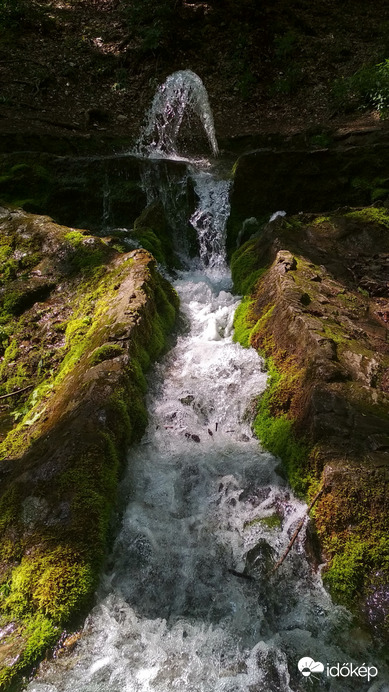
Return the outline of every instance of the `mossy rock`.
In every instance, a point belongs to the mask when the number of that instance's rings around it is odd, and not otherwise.
[[[305,214],[266,224],[258,236],[248,241],[233,254],[232,269],[236,287],[248,290],[235,314],[235,337],[242,345],[256,348],[265,357],[269,371],[268,387],[259,399],[254,429],[263,445],[283,460],[292,486],[298,494],[312,499],[321,487],[324,491],[314,508],[317,535],[328,562],[324,580],[335,599],[353,609],[361,619],[369,622],[382,637],[388,637],[388,616],[384,617],[384,601],[379,596],[389,582],[388,529],[385,495],[385,472],[387,466],[389,404],[387,330],[384,312],[388,297],[386,283],[389,248],[389,214],[384,208],[345,209],[324,215]]]
[[[134,157],[108,157],[80,158],[68,156],[59,156],[30,150],[8,153],[0,155],[0,161],[3,173],[0,177],[0,202],[32,213],[48,214],[61,224],[88,229],[99,232],[106,224],[110,227],[118,226],[130,228],[134,221],[146,204],[146,197],[142,189],[141,181],[140,162]]]
[[[172,233],[172,229],[169,228],[163,206],[159,200],[151,204],[143,210],[142,214],[137,218],[134,224],[134,234],[141,246],[150,251],[159,263],[171,269],[180,267],[180,263],[174,249]]]
[[[5,656],[0,658],[0,679],[5,690],[14,678],[39,658],[58,638],[65,625],[76,622],[90,605],[104,559],[117,486],[129,444],[140,439],[147,423],[145,373],[152,360],[160,356],[166,346],[166,337],[174,325],[179,299],[170,284],[157,273],[154,258],[143,248],[124,255],[83,231],[56,226],[50,219],[8,211],[3,218],[3,236],[14,254],[27,239],[38,260],[38,265],[16,266],[16,278],[8,284],[4,277],[5,287],[27,285],[45,272],[50,278],[51,296],[35,295],[32,301],[7,312],[3,307],[3,358],[0,367],[0,389],[14,394],[12,405],[17,420],[0,445],[2,464],[2,492],[0,502],[0,625],[6,627]],[[3,257],[7,263],[12,255],[5,249]]]
[[[317,213],[345,206],[363,206],[374,202],[370,191],[377,187],[377,180],[389,180],[388,145],[384,135],[382,140],[371,147],[362,146],[344,147],[341,143],[328,149],[263,148],[243,154],[236,162],[233,168],[233,185],[231,195],[231,215],[228,223],[227,244],[229,255],[236,249],[238,238],[245,220],[254,217],[260,223],[268,220],[271,214],[278,210],[284,210],[289,214],[296,214],[300,211]],[[364,180],[364,185],[355,184],[359,180]]]

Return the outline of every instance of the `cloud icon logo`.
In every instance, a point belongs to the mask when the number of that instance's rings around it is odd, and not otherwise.
[[[298,665],[298,669],[304,677],[308,677],[312,674],[317,673],[321,673],[324,671],[324,667],[323,663],[319,662],[315,662],[311,657],[304,657],[299,660]]]

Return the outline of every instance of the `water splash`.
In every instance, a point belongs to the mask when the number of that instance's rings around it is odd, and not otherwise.
[[[148,114],[148,121],[142,132],[136,148],[140,155],[150,157],[178,157],[177,142],[181,126],[185,115],[196,114],[201,122],[214,155],[218,155],[218,146],[216,138],[212,111],[209,102],[207,92],[202,81],[199,76],[190,70],[181,70],[170,75],[163,84],[158,87]]]

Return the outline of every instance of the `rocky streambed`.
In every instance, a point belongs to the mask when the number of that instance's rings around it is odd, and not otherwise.
[[[161,198],[138,215],[146,200],[132,162],[123,184],[115,162],[113,169],[119,195],[104,193],[106,171],[96,167],[98,210],[93,209],[93,228],[104,214],[120,222],[128,190],[134,190],[134,235],[116,228],[103,238],[54,223],[51,219],[4,207],[1,211],[1,321],[0,328],[1,480],[0,521],[1,685],[7,690],[13,679],[50,650],[66,627],[71,631],[91,604],[104,559],[125,451],[146,427],[145,374],[151,361],[162,353],[175,320],[178,300],[169,283],[156,270],[155,258],[175,271],[181,262],[175,257]],[[264,223],[278,198],[260,199],[264,175],[255,169],[265,161],[274,172],[272,187],[281,190],[298,162],[304,172],[304,153],[246,155],[236,166],[231,199],[232,207],[227,242],[231,254],[231,265],[235,291],[244,298],[235,315],[235,339],[265,355],[269,372],[268,387],[253,408],[253,428],[265,447],[285,462],[286,475],[297,494],[312,499],[322,490],[313,510],[314,522],[308,525],[305,544],[314,571],[325,560],[324,579],[334,598],[353,610],[360,622],[368,623],[378,645],[388,634],[388,528],[387,491],[389,388],[388,286],[389,220],[385,201],[388,191],[384,144],[364,147],[360,157],[352,144],[349,153],[336,152],[334,161],[343,161],[339,179],[349,204],[366,203],[379,193],[383,200],[373,207],[345,207],[329,212],[333,187],[324,185],[329,172],[320,165],[332,155],[316,152],[308,157],[317,172],[307,208],[323,212],[289,215]],[[183,162],[170,164],[188,205],[193,213],[194,187],[182,178]],[[21,193],[13,184],[26,170],[18,170],[18,155],[9,162],[9,202]],[[86,204],[78,211],[70,210],[68,219],[88,218],[89,208]],[[58,205],[54,198],[53,210],[71,209],[66,189]],[[287,211],[291,208],[288,195],[281,196]],[[363,168],[368,178],[357,177]]]

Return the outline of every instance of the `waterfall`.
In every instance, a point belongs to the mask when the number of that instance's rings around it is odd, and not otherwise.
[[[207,137],[214,156],[218,155],[218,146],[215,134],[213,116],[206,90],[200,77],[190,70],[185,70],[172,73],[157,90],[148,115],[147,122],[140,136],[136,149],[140,155],[149,156],[173,157],[178,155],[177,146],[177,141],[185,114],[189,117],[193,113],[199,118]]]
[[[225,238],[226,225],[230,211],[229,195],[230,181],[216,179],[211,172],[207,171],[192,169],[192,175],[195,185],[195,192],[198,198],[198,205],[190,219],[190,223],[196,231],[199,242],[199,254],[203,265],[215,268],[224,266],[226,259],[225,246],[226,236]]]
[[[281,568],[271,576],[271,566],[284,552],[296,527],[305,515],[306,505],[294,496],[285,479],[278,459],[261,449],[251,430],[250,419],[254,398],[266,389],[266,374],[261,360],[253,349],[244,349],[233,341],[233,315],[239,301],[231,292],[231,276],[225,260],[225,227],[229,212],[228,181],[218,179],[211,171],[188,164],[188,174],[194,182],[198,205],[189,222],[198,234],[199,257],[187,257],[186,270],[177,273],[174,284],[181,301],[181,328],[175,346],[153,369],[149,379],[148,403],[149,423],[142,442],[128,452],[128,470],[120,491],[126,509],[101,583],[95,607],[88,617],[74,653],[47,664],[27,686],[27,692],[270,692],[304,692],[308,689],[340,692],[388,692],[387,686],[363,679],[324,677],[324,664],[377,663],[361,632],[352,627],[352,616],[345,608],[334,605],[323,587],[319,571],[312,567],[304,550],[305,528]],[[312,661],[321,678],[300,673],[299,662]],[[165,145],[160,139],[154,145],[161,153]],[[173,129],[168,142],[174,148]]]

